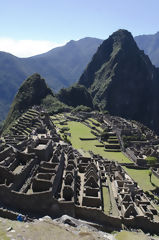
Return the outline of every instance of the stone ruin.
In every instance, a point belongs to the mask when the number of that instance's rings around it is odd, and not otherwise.
[[[70,145],[63,142],[57,133],[56,128],[46,112],[31,109],[23,115],[12,127],[10,135],[1,138],[0,149],[0,215],[13,218],[20,212],[26,214],[32,214],[49,215],[52,217],[57,217],[66,214],[76,217],[94,221],[104,224],[108,223],[112,226],[117,227],[121,227],[122,223],[134,226],[140,218],[140,224],[146,221],[148,225],[154,228],[157,233],[159,227],[159,213],[153,206],[143,191],[127,174],[121,166],[115,162],[104,159],[101,156],[91,153],[89,157],[85,157]],[[107,188],[109,195],[111,209],[108,216],[104,213],[105,206],[104,204],[103,187]],[[139,227],[144,229],[143,225]],[[35,119],[31,117],[34,115]]]
[[[159,139],[157,135],[151,130],[140,123],[135,121],[132,121],[118,117],[108,115],[104,115],[106,116],[103,116],[103,122],[102,124],[103,128],[113,129],[112,130],[117,136],[120,143],[121,149],[135,164],[135,165],[142,166],[146,166],[147,164],[146,158],[149,157],[155,157],[157,160],[157,164],[159,161]]]

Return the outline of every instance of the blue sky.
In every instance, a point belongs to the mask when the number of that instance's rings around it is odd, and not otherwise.
[[[121,28],[131,31],[134,36],[142,34],[153,34],[159,31],[158,22],[159,24],[159,0],[55,0],[6,0],[0,2],[0,50],[10,52],[18,56],[27,56],[32,55],[46,51],[54,47],[64,44],[71,39],[76,40],[87,36],[105,39],[113,32]]]

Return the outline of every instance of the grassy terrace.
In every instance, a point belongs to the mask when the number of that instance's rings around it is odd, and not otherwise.
[[[100,123],[96,120],[92,118],[88,118],[90,119],[87,119],[87,121],[90,125],[90,126],[94,127],[100,131],[102,131],[102,128],[99,126],[94,125],[97,124],[98,124]],[[93,124],[94,122],[95,124]]]
[[[149,170],[141,170],[131,169],[124,167],[125,170],[131,178],[135,180],[141,188],[145,191],[150,191],[155,189],[157,185],[158,188],[159,186],[159,179],[152,174],[151,182],[150,183]]]
[[[59,128],[66,126],[70,128],[71,137],[69,138],[71,142],[73,147],[77,149],[83,149],[84,151],[88,151],[90,150],[94,152],[96,154],[100,154],[101,156],[110,160],[115,160],[121,163],[129,163],[131,162],[123,153],[119,152],[106,152],[104,148],[105,147],[97,147],[94,145],[98,145],[100,144],[98,140],[94,140],[84,141],[80,140],[80,136],[82,138],[94,138],[94,136],[91,132],[91,129],[83,124],[79,122],[71,121],[69,121],[67,125],[60,125],[58,121],[53,121],[55,125]]]

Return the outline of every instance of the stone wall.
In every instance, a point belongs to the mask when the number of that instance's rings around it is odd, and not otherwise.
[[[1,184],[0,187],[0,196],[1,202],[10,207],[24,211],[28,211],[35,213],[44,213],[46,210],[46,213],[51,204],[55,201],[52,197],[52,192],[51,190],[40,193],[27,194],[23,193],[16,192],[12,190],[8,187],[3,184]]]
[[[52,146],[52,142],[50,139],[49,141],[44,139],[38,139],[40,140],[36,143],[36,147],[35,148],[30,147],[32,146],[28,146],[28,152],[30,153],[34,153],[38,156],[39,160],[46,161],[48,161],[52,154],[53,150]],[[41,149],[38,149],[36,148],[39,144],[41,144],[45,145],[45,147]]]
[[[17,191],[21,188],[25,181],[27,177],[27,176],[32,169],[35,164],[37,164],[38,160],[39,159],[35,158],[33,159],[29,162],[28,163],[22,170],[20,173],[15,175],[15,179],[12,190]]]
[[[143,216],[136,216],[136,218],[129,219],[123,218],[122,219],[122,223],[129,228],[138,229],[140,229],[144,231],[145,232],[156,234],[159,234],[159,222],[154,222]]]
[[[99,224],[104,225],[104,226],[107,230],[108,231],[116,230],[121,228],[122,223],[120,218],[118,217],[109,216],[105,214],[100,210],[92,208],[88,208],[84,207],[75,206],[75,211],[76,217],[87,221],[94,222]]]

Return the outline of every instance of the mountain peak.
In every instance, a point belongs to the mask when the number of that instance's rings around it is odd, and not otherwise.
[[[116,58],[115,62],[121,53],[121,51],[125,52],[130,52],[130,49],[132,52],[136,51],[134,52],[138,51],[137,45],[136,44],[131,33],[126,30],[120,29],[112,34],[109,38],[104,41],[103,42],[98,49],[98,50],[93,57],[92,61],[91,62],[88,66],[88,67],[84,72],[79,81],[79,84],[81,84],[85,85],[88,89],[91,85],[94,77],[94,73],[98,71],[104,63],[110,60],[110,58],[113,62],[115,60],[112,60]],[[90,68],[93,70],[88,73],[87,69]]]
[[[137,46],[131,33],[128,31],[124,29],[119,29],[119,30],[113,33],[110,37],[110,39],[114,40],[113,41],[113,44],[120,44],[121,47],[125,47],[128,48],[133,47],[137,47]]]
[[[112,115],[116,115],[139,121],[158,131],[158,126],[152,126],[152,116],[155,112],[154,109],[157,108],[156,102],[158,101],[157,93],[157,89],[159,89],[158,78],[158,71],[151,63],[148,57],[139,49],[130,32],[120,29],[114,33],[106,40],[100,46],[90,62],[79,80],[79,84],[84,85],[90,92],[93,98],[93,102],[94,106],[103,109],[108,110]],[[151,99],[155,99],[153,103],[152,103]]]
[[[52,95],[53,97],[53,94],[50,88],[48,88],[45,81],[39,74],[36,73],[26,79],[22,84],[19,89],[18,92],[15,97],[12,104],[6,120],[4,125],[3,129],[6,129],[10,123],[17,119],[20,115],[26,111],[31,107],[35,105],[40,105],[42,101],[47,95]]]

